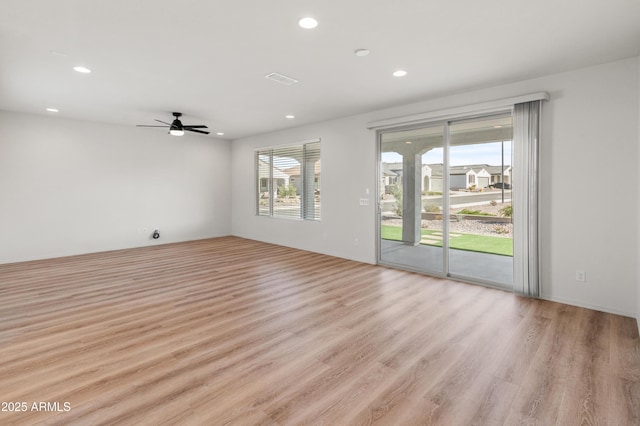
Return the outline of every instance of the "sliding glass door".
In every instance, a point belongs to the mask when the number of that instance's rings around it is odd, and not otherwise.
[[[382,133],[380,139],[381,162],[380,167],[380,262],[412,270],[443,274],[444,257],[443,201],[444,126],[440,124],[421,128]],[[430,228],[423,226],[424,221],[433,218]]]
[[[449,122],[449,167],[450,185],[449,198],[450,202],[449,251],[449,275],[502,286],[511,286],[513,282],[513,261],[512,188],[510,179],[512,172],[512,144],[513,128],[511,115],[495,116]]]
[[[511,287],[513,282],[513,230],[511,221],[512,209],[512,142],[513,129],[511,112],[502,114],[436,123],[419,127],[385,131],[380,132],[380,176],[379,259],[380,263],[435,275],[452,277],[502,287]]]

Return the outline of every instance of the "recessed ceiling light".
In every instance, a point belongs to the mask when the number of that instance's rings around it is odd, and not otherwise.
[[[500,125],[495,125],[494,128],[501,128],[504,126]]]
[[[91,73],[91,70],[83,66],[75,66],[73,69],[78,72],[81,73]]]
[[[286,117],[284,118],[290,119],[294,119],[295,117],[295,115],[289,114],[284,116]]]
[[[51,112],[59,112],[59,110],[55,108],[46,108],[46,111]]]
[[[298,21],[299,26],[305,29],[312,29],[317,27],[318,23],[314,18],[310,17],[304,17]]]
[[[225,135],[224,134],[224,132],[217,132],[216,135],[221,136]]]
[[[393,71],[393,76],[396,77],[403,77],[407,75],[407,72],[403,70],[398,70],[394,72]]]
[[[356,56],[363,57],[368,56],[370,53],[371,52],[367,49],[358,49],[354,51],[354,53]]]
[[[412,141],[407,141],[404,143],[408,144],[412,144]]]

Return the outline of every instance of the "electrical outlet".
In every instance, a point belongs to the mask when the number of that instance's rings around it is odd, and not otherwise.
[[[360,198],[359,203],[362,206],[368,206],[369,204],[369,199],[367,198]]]
[[[586,282],[586,272],[583,270],[576,270],[575,277],[576,281],[581,282]]]

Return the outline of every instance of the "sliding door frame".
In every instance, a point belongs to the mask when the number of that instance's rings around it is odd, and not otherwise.
[[[376,230],[377,258],[378,264],[433,276],[482,285],[488,287],[512,291],[513,283],[509,285],[468,276],[449,273],[449,257],[450,247],[449,241],[450,231],[450,198],[449,194],[450,182],[450,126],[455,123],[479,120],[487,118],[509,115],[513,116],[514,105],[510,105],[486,111],[463,114],[457,114],[439,119],[426,120],[405,125],[383,127],[376,130],[376,156],[377,166],[376,193],[378,198],[377,205]],[[380,198],[382,177],[381,163],[382,157],[382,135],[391,133],[437,126],[443,126],[443,196],[442,200],[443,222],[442,232],[443,236],[442,248],[443,252],[443,259],[442,272],[429,270],[382,260],[381,232],[382,216],[382,202]]]
[[[427,127],[433,127],[442,126],[445,133],[448,128],[448,124],[447,120],[434,120],[415,124],[393,127],[382,129],[376,131],[376,150],[377,172],[376,186],[377,202],[376,234],[377,256],[377,264],[396,268],[409,271],[443,278],[447,278],[445,260],[447,256],[444,253],[448,249],[449,245],[448,238],[444,238],[448,233],[448,221],[443,221],[443,266],[442,272],[434,271],[411,267],[410,265],[396,263],[382,260],[381,228],[382,220],[382,201],[380,198],[381,191],[385,188],[381,188],[382,174],[381,168],[382,140],[382,134],[421,129]],[[449,184],[449,178],[444,169],[445,159],[448,155],[445,145],[448,143],[443,132],[443,187]],[[443,212],[445,207],[445,197],[443,197]]]

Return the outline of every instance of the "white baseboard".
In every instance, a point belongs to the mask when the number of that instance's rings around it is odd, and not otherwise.
[[[555,297],[550,297],[544,294],[540,296],[540,300],[541,299],[553,302],[561,303],[574,306],[581,307],[594,310],[627,317],[634,318],[638,319],[639,325],[639,331],[640,329],[640,319],[636,317],[636,313],[620,310],[613,308],[596,305],[577,301],[573,300]]]

